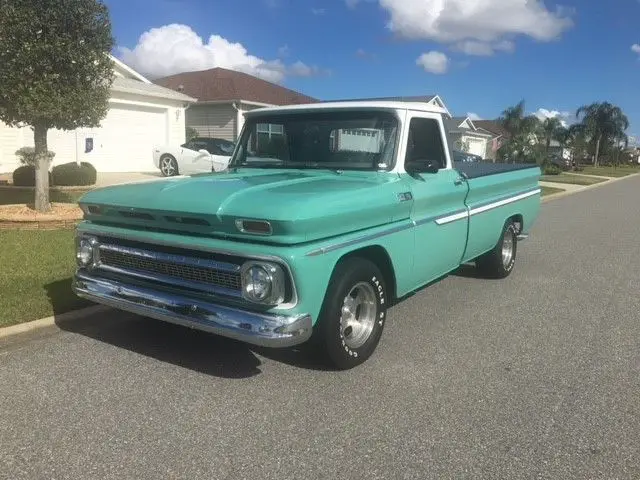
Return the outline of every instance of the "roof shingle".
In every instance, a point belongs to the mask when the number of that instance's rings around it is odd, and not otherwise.
[[[156,84],[175,90],[196,98],[199,102],[214,101],[238,101],[242,100],[277,105],[288,105],[319,102],[318,100],[292,90],[245,73],[217,67],[212,69],[201,71],[186,72],[154,80]]]

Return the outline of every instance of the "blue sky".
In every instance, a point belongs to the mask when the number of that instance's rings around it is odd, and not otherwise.
[[[628,134],[640,134],[640,98],[637,87],[640,75],[640,33],[637,20],[640,16],[640,0],[544,0],[321,0],[105,0],[110,9],[118,49],[115,54],[142,73],[152,77],[219,66],[242,70],[321,99],[373,96],[439,94],[455,116],[473,112],[483,118],[494,118],[506,107],[525,98],[528,111],[574,113],[578,105],[606,100],[621,106],[632,122]]]

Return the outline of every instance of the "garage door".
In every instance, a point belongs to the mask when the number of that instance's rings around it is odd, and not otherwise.
[[[152,149],[154,145],[167,143],[167,110],[113,103],[100,128],[79,130],[78,138],[80,158],[93,164],[100,172],[148,172],[156,170],[152,160]]]
[[[482,140],[470,138],[466,138],[469,148],[468,153],[481,156],[484,159],[486,155],[486,141]]]

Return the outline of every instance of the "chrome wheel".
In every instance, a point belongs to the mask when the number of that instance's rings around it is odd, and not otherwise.
[[[169,157],[164,157],[161,159],[160,168],[162,173],[166,176],[173,176],[176,172],[176,167],[173,158]]]
[[[352,349],[356,349],[362,346],[369,338],[374,328],[377,316],[377,303],[375,290],[371,284],[364,282],[360,282],[353,287],[344,299],[341,311],[340,328],[340,332],[346,346]]]
[[[513,235],[511,229],[508,229],[503,239],[502,248],[502,261],[504,269],[509,269],[514,255],[514,240]]]

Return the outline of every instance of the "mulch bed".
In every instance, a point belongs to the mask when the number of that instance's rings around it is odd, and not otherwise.
[[[72,228],[83,218],[83,212],[76,204],[66,203],[51,203],[51,211],[45,213],[41,213],[34,210],[33,206],[22,204],[4,205],[0,205],[0,229],[49,229]]]

